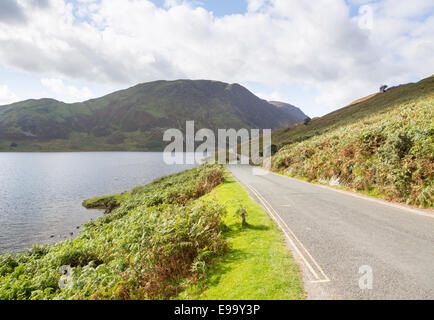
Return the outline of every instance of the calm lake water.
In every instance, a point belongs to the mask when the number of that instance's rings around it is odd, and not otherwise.
[[[69,238],[72,231],[76,235],[79,231],[77,227],[101,215],[100,211],[88,210],[81,206],[82,201],[92,197],[128,191],[139,185],[144,185],[159,177],[189,169],[194,165],[166,165],[163,161],[163,153],[155,153],[100,152],[101,153],[0,153],[0,254],[23,251],[35,244],[51,243]]]

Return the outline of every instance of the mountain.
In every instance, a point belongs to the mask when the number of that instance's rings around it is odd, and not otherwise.
[[[166,129],[175,128],[184,131],[186,121],[195,120],[196,129],[208,128],[213,130],[231,128],[239,129],[244,128],[277,129],[299,122],[301,117],[289,106],[279,107],[259,98],[241,85],[205,80],[178,80],[176,81],[158,81],[140,84],[128,89],[116,92],[100,98],[78,103],[69,104],[51,99],[29,100],[0,107],[0,151],[97,151],[101,150],[160,151],[164,148],[163,134]]]
[[[291,116],[295,121],[300,122],[304,121],[308,116],[302,112],[302,110],[290,104],[282,102],[276,101],[269,101],[269,103],[281,109]]]

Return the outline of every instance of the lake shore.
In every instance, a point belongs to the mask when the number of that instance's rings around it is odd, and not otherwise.
[[[111,194],[120,193],[140,185],[144,185],[162,176],[173,174],[194,167],[193,165],[166,165],[163,160],[163,153],[127,152],[79,152],[75,153],[2,153],[0,159],[0,197],[0,253],[17,252],[22,252],[36,243],[44,244],[71,238],[70,233],[76,234],[76,226],[81,226],[92,219],[96,219],[102,214],[97,211],[90,211],[82,206],[82,200],[104,194]]]
[[[146,186],[135,188],[120,199],[116,197],[109,198],[118,200],[117,206],[95,221],[88,222],[77,237],[49,246],[35,246],[25,254],[0,256],[0,299],[66,299],[206,299],[210,297],[217,299],[227,299],[228,287],[232,290],[235,279],[238,284],[233,297],[252,299],[304,299],[304,294],[297,266],[286,248],[282,233],[267,214],[230,175],[221,165],[204,165],[194,169],[158,179]],[[62,289],[58,286],[61,276],[58,269],[66,265],[70,270],[66,288]],[[248,210],[247,226],[243,227],[239,218],[235,213],[240,205]],[[266,281],[257,276],[264,273],[265,267],[269,273]],[[206,292],[200,289],[205,284],[209,288]],[[230,268],[230,273],[222,272],[222,268]],[[238,260],[240,251],[245,258]],[[262,290],[253,289],[257,284]],[[95,203],[108,197],[98,198]],[[205,295],[194,296],[203,291]],[[215,277],[222,280],[216,282]],[[139,274],[135,270],[142,270]]]

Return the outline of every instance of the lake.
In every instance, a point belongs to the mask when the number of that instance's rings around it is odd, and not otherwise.
[[[130,190],[139,185],[144,185],[159,177],[193,168],[195,165],[168,165],[163,162],[163,153],[117,152],[97,152],[93,153],[0,153],[0,254],[23,251],[35,244],[42,244],[51,243],[73,237],[79,232],[78,227],[92,219],[96,219],[103,212],[84,209],[81,204],[83,200],[93,197],[124,192]]]

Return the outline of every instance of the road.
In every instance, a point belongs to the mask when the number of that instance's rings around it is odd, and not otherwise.
[[[256,169],[248,166],[231,165],[227,167],[236,179],[243,184],[255,200],[266,208],[269,213],[281,227],[286,236],[288,245],[302,272],[304,285],[310,299],[434,299],[434,215],[431,210],[420,210],[398,205],[352,193],[313,184]],[[252,170],[259,170],[261,175],[254,174]]]

